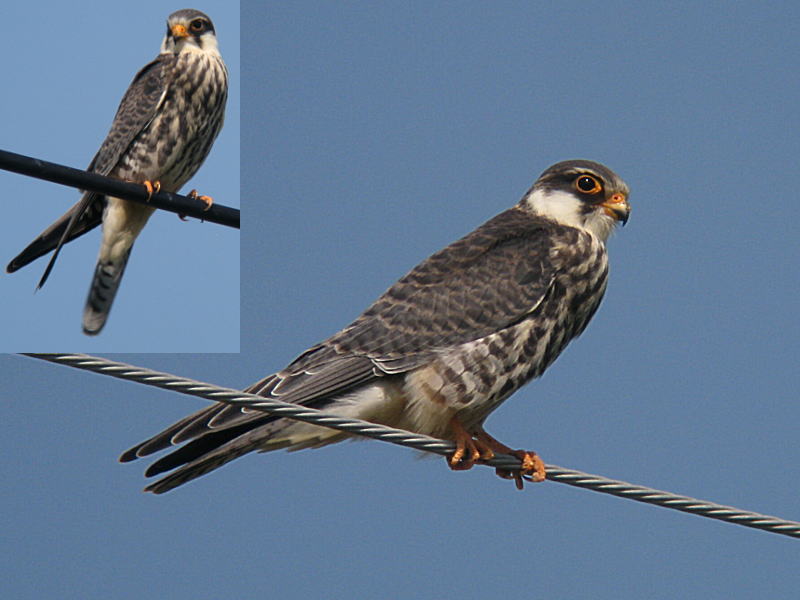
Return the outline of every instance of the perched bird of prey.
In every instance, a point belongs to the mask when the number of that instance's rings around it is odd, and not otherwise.
[[[521,489],[523,476],[537,481],[545,478],[544,464],[535,453],[510,449],[486,433],[482,425],[488,415],[521,386],[543,373],[571,340],[583,331],[603,298],[609,272],[605,242],[618,222],[626,223],[629,213],[627,184],[608,168],[590,160],[570,160],[550,166],[517,204],[419,264],[384,293],[352,323],[328,339],[308,349],[284,369],[252,385],[246,392],[454,441],[457,451],[447,460],[452,469],[466,469],[498,452],[516,454],[522,461],[522,470],[497,474],[514,480]],[[349,437],[342,432],[230,405],[216,404],[187,417],[121,455],[122,463],[180,444],[185,444],[149,466],[147,477],[175,470],[145,489],[157,493],[164,493],[251,451],[319,447]]]
[[[88,167],[88,171],[129,181],[143,183],[150,194],[158,190],[176,192],[193,176],[205,160],[223,124],[227,92],[227,70],[219,52],[213,23],[208,16],[198,10],[184,9],[170,15],[160,54],[137,73],[121,101],[108,135]],[[102,223],[103,234],[98,259],[83,315],[83,331],[90,335],[98,334],[105,323],[122,277],[134,242],[155,208],[92,192],[85,192],[78,203],[43,232],[6,267],[10,274],[50,251],[55,250],[38,286],[44,284],[63,244],[84,234]],[[210,207],[211,198],[200,196]]]

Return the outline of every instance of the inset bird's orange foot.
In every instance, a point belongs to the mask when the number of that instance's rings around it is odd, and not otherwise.
[[[148,196],[147,197],[147,202],[149,202],[153,194],[159,192],[161,187],[160,181],[157,180],[153,182],[149,180],[145,180],[143,183],[147,191]]]
[[[199,195],[196,189],[192,189],[188,195],[190,198],[199,200],[205,203],[206,205],[205,211],[209,210],[213,204],[213,198],[209,196]]]

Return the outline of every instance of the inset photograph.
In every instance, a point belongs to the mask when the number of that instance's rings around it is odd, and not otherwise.
[[[7,62],[6,75],[14,84],[0,100],[0,108],[8,117],[0,147],[0,188],[3,192],[5,216],[0,248],[4,269],[0,284],[2,304],[0,351],[64,349],[111,352],[239,352],[239,3],[214,2],[202,9],[174,9],[153,1],[130,6],[94,2],[75,7],[22,5],[12,9],[7,45],[24,50]]]

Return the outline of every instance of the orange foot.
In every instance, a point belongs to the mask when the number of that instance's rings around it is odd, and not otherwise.
[[[452,470],[466,470],[471,468],[475,463],[487,461],[494,457],[496,453],[508,454],[519,458],[522,463],[520,470],[496,469],[497,475],[505,479],[514,479],[517,489],[523,489],[523,478],[536,482],[544,481],[546,477],[546,471],[544,462],[536,453],[522,450],[514,450],[489,435],[482,427],[478,428],[474,436],[467,431],[456,416],[452,418],[450,424],[456,441],[456,451],[448,460],[448,464]]]
[[[190,198],[202,201],[207,205],[204,211],[208,211],[211,207],[213,203],[213,198],[209,196],[199,195],[196,189],[192,189],[188,195]]]
[[[519,458],[522,464],[520,469],[511,471],[504,469],[496,469],[497,475],[505,479],[514,479],[517,489],[523,489],[523,477],[534,482],[540,482],[545,480],[546,476],[546,470],[545,465],[541,458],[534,452],[521,450],[514,450],[494,438],[481,428],[476,432],[476,438],[480,440],[494,451],[500,453],[508,454]]]
[[[161,187],[160,181],[156,181],[152,182],[149,180],[145,180],[143,183],[147,191],[147,202],[149,202],[153,194],[159,192]]]

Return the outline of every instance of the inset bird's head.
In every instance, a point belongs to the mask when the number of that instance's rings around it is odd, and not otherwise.
[[[210,18],[202,12],[194,9],[183,9],[173,13],[168,17],[166,34],[161,46],[161,53],[202,52],[206,53],[219,54],[218,45],[213,24]]]
[[[523,208],[564,225],[580,228],[588,231],[605,241],[619,221],[624,225],[627,221],[631,210],[628,202],[629,190],[627,184],[610,169],[599,163],[586,160],[568,160],[556,164],[546,169],[520,202]]]

